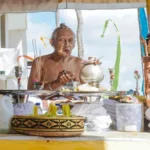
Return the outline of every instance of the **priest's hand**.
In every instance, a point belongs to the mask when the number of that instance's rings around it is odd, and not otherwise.
[[[78,80],[74,75],[72,72],[63,70],[63,71],[59,73],[57,80],[59,82],[63,85],[69,82],[74,81],[78,81]]]

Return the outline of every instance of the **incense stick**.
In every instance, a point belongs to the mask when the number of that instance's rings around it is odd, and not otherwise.
[[[32,43],[34,55],[34,60],[36,57],[35,50],[34,41],[32,38]]]

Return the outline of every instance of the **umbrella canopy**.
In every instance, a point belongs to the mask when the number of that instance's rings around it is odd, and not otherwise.
[[[80,9],[84,10],[95,9],[117,9],[134,8],[145,7],[146,5],[146,0],[0,0],[0,13],[17,12],[31,12],[50,11],[54,11],[58,9]]]

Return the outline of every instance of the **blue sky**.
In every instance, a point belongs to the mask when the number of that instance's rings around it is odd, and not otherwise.
[[[42,12],[38,13],[29,13],[28,15],[28,19],[29,19],[33,20],[31,21],[37,24],[43,23],[43,22],[49,25],[51,25],[55,26],[56,25],[55,22],[55,12]]]
[[[102,60],[102,64],[101,66],[104,72],[105,76],[104,81],[100,84],[109,89],[109,79],[108,68],[114,67],[115,60],[116,54],[116,48],[117,44],[116,31],[113,24],[111,22],[109,25],[104,38],[101,38],[100,35],[102,34],[104,23],[107,19],[112,19],[116,24],[119,30],[121,38],[122,55],[121,60],[121,67],[119,85],[119,90],[127,90],[135,88],[135,81],[133,72],[137,68],[142,74],[141,63],[139,33],[138,18],[137,13],[137,9],[129,9],[125,10],[96,10],[82,11],[83,19],[83,39],[85,54],[85,60],[89,56],[94,56],[98,57],[105,56]],[[42,55],[47,54],[53,51],[52,47],[49,45],[48,40],[46,40],[47,48],[44,47],[42,42],[40,41],[40,37],[42,36],[50,38],[52,31],[56,28],[55,19],[55,12],[45,12],[43,13],[34,13],[28,14],[28,28],[27,33],[28,51],[28,55],[33,56],[32,43],[31,45],[33,37],[37,40],[37,44],[38,48],[42,50]],[[60,10],[60,22],[66,23],[76,33],[77,24],[77,20],[76,15],[74,10]],[[73,55],[77,56],[77,45],[73,51]]]

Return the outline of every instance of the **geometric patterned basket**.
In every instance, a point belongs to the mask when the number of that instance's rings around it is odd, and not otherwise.
[[[13,116],[11,123],[12,129],[20,133],[31,135],[42,136],[53,136],[61,137],[64,136],[79,136],[84,130],[84,124],[85,118],[83,117],[45,117],[41,116],[43,117],[36,116],[38,117],[32,116]]]

